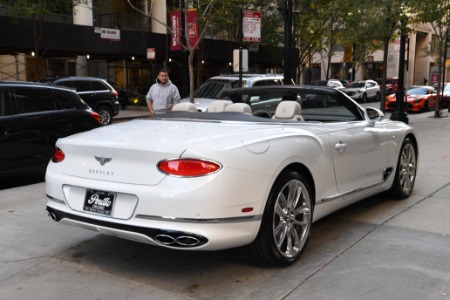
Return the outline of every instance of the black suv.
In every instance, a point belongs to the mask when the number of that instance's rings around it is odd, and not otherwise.
[[[77,77],[68,77],[55,80],[52,84],[67,86],[76,89],[76,93],[91,107],[97,112],[98,112],[101,118],[101,125],[111,124],[113,116],[116,116],[119,112],[119,107],[118,94],[112,86],[104,79],[92,77]]]
[[[89,130],[100,126],[100,116],[95,112],[71,89],[36,83],[0,81],[0,178],[17,173],[23,174],[23,171],[44,171],[54,151],[54,147],[57,139],[76,133]]]

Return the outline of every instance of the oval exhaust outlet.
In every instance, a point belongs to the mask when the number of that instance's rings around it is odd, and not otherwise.
[[[50,218],[55,221],[58,221],[56,215],[54,213],[47,210],[47,213]]]
[[[176,242],[175,238],[169,235],[165,234],[159,234],[155,236],[154,235],[154,240],[158,242],[159,243],[166,245],[172,245],[176,243]]]

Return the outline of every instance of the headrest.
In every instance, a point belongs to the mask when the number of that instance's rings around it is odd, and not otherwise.
[[[195,104],[194,104],[190,102],[181,102],[176,104],[172,107],[172,111],[182,111],[193,112],[197,112],[198,110]]]
[[[225,108],[228,104],[229,102],[225,100],[215,100],[211,102],[207,110],[207,112],[224,112]]]
[[[301,114],[301,108],[300,104],[296,101],[282,101],[278,104],[274,117],[276,119],[293,119]]]
[[[232,103],[234,104],[230,104],[225,107],[225,112],[238,112],[248,114],[252,114],[251,106],[245,103]]]

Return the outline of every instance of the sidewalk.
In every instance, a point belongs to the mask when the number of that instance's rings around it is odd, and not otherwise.
[[[119,114],[112,119],[114,120],[118,120],[120,119],[122,121],[130,119],[138,118],[143,117],[148,117],[149,115],[149,111],[147,107],[145,106],[138,106],[128,105],[125,110],[120,109]]]
[[[346,300],[350,299],[379,300],[419,300],[450,299],[450,119],[446,110],[446,117],[435,119],[432,111],[418,114],[408,114],[409,122],[416,130],[420,146],[417,178],[413,194],[405,200],[394,200],[385,195],[374,196],[346,208],[315,223],[308,247],[298,262],[287,268],[260,268],[249,264],[240,249],[212,252],[176,251],[98,234],[90,231],[54,223],[45,213],[46,191],[44,182],[0,190],[0,299],[28,300],[53,299],[153,299],[176,300],[196,299],[237,300],[261,299],[296,300]],[[149,116],[144,107],[128,107],[117,116],[121,119]]]

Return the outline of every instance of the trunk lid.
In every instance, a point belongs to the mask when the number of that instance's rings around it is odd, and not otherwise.
[[[242,133],[256,125],[228,124],[231,126],[224,126],[218,122],[203,122],[151,120],[135,120],[107,126],[58,140],[57,145],[65,154],[65,159],[58,165],[62,174],[95,180],[146,185],[157,185],[166,175],[158,170],[157,165],[161,160],[178,158],[189,148],[194,149],[199,156],[206,155],[212,151],[223,151],[231,147],[242,146],[242,139],[235,132]]]

